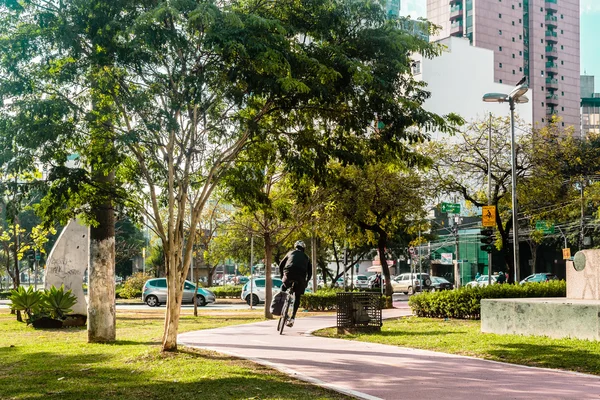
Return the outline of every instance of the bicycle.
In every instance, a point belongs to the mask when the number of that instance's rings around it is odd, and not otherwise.
[[[288,295],[286,299],[282,308],[282,312],[279,320],[277,329],[281,335],[283,332],[284,328],[287,324],[291,318],[290,311],[293,312],[293,309],[295,301],[295,295],[294,288],[295,282],[293,282],[291,286],[287,289]]]

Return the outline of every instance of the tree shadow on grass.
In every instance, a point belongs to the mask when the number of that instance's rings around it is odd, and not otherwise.
[[[571,346],[555,344],[527,344],[523,343],[511,344],[496,343],[496,348],[487,352],[496,360],[519,363],[524,365],[556,369],[561,369],[600,375],[600,359],[598,351],[594,352],[586,349],[578,349]]]
[[[348,398],[282,375],[268,368],[230,357],[193,352],[178,352],[164,355],[154,354],[132,356],[116,364],[110,353],[89,353],[74,355],[46,352],[19,354],[19,362],[14,362],[0,373],[0,398],[14,398],[25,399],[54,398],[63,400],[100,399],[201,399],[206,400],[264,398],[291,399],[321,398],[344,399]],[[14,349],[2,348],[0,354],[5,353]]]

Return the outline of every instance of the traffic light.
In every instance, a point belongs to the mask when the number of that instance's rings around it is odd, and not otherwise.
[[[480,246],[481,250],[491,253],[493,249],[493,245],[492,244],[494,240],[493,235],[494,233],[492,229],[482,229],[480,232],[483,237],[483,238],[480,239],[481,243],[484,243],[484,245]]]

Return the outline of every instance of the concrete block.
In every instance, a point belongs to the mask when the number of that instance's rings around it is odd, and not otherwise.
[[[77,299],[77,303],[73,306],[73,314],[87,315],[87,304],[83,290],[83,281],[84,275],[89,263],[89,227],[83,225],[75,220],[71,220],[63,230],[51,251],[48,257],[44,285],[47,290],[52,286],[59,287],[64,284],[65,291],[70,289]]]
[[[567,299],[573,299],[600,300],[600,250],[583,250],[576,253],[573,261],[567,261],[566,270],[567,292]]]
[[[482,299],[481,304],[481,331],[486,333],[536,335],[556,338],[573,338],[593,340],[600,340],[600,300],[585,300],[558,298],[526,298],[524,299]]]

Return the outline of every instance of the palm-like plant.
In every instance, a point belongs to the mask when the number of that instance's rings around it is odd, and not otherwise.
[[[11,302],[11,308],[16,311],[22,311],[26,313],[30,320],[34,314],[44,306],[43,292],[35,291],[31,286],[27,289],[21,286],[16,289],[11,290],[11,295],[9,298]]]
[[[57,288],[53,286],[45,291],[42,297],[43,301],[43,308],[49,312],[51,318],[58,319],[64,319],[65,315],[71,312],[73,307],[77,302],[77,298],[73,295],[71,290],[64,292],[64,285],[57,289]]]

